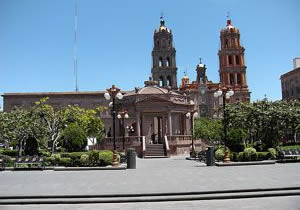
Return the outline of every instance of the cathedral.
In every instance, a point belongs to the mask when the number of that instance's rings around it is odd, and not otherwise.
[[[227,20],[226,27],[220,30],[220,38],[221,46],[218,52],[219,60],[219,75],[220,81],[215,83],[209,80],[206,75],[206,66],[200,61],[196,66],[197,77],[192,82],[186,75],[181,79],[181,83],[178,86],[176,59],[176,50],[173,44],[173,37],[172,30],[167,27],[165,20],[161,17],[159,27],[154,31],[152,57],[151,77],[146,81],[144,88],[136,88],[130,91],[121,91],[122,100],[116,100],[116,113],[127,113],[126,119],[122,118],[118,116],[116,127],[117,144],[119,149],[121,149],[123,140],[123,149],[130,147],[135,147],[139,156],[164,155],[169,156],[188,152],[190,147],[192,136],[193,116],[204,117],[219,117],[219,107],[223,104],[222,97],[214,97],[216,91],[225,87],[234,91],[234,95],[230,99],[230,104],[239,101],[245,102],[250,101],[250,93],[247,85],[246,74],[246,68],[244,54],[245,49],[240,43],[240,33],[239,29],[233,26],[230,19]],[[49,97],[48,103],[57,108],[63,107],[69,105],[77,105],[84,108],[95,108],[98,106],[104,106],[109,108],[100,115],[104,121],[107,136],[101,145],[95,145],[95,149],[112,149],[111,130],[112,126],[111,107],[108,100],[104,100],[106,91],[91,91],[89,92],[45,92],[23,93],[4,93],[4,111],[9,111],[16,107],[30,108],[37,101],[45,97]],[[203,142],[200,140],[194,140],[194,144],[200,146]],[[162,149],[161,154],[159,152],[160,145]]]

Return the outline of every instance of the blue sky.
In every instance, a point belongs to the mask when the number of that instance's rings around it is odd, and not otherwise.
[[[144,81],[150,76],[151,68],[151,53],[153,42],[153,32],[159,25],[160,12],[164,12],[167,26],[172,29],[177,55],[178,75],[178,83],[181,78],[185,69],[191,79],[195,79],[196,74],[195,67],[201,56],[206,65],[208,78],[218,83],[218,64],[219,32],[226,24],[226,13],[230,11],[232,23],[240,29],[242,43],[246,49],[245,54],[247,69],[247,80],[252,96],[251,100],[262,99],[265,93],[269,99],[276,100],[281,98],[280,75],[292,69],[292,59],[300,56],[300,12],[300,1],[296,0],[228,0],[224,1],[216,0],[191,0],[187,1],[175,0],[153,0],[149,1],[131,0],[112,0],[108,1],[94,0],[78,0],[78,82],[80,91],[90,91],[103,90],[115,84],[123,90],[130,90],[137,86],[142,87]],[[73,21],[74,0],[0,0],[0,93],[11,92],[74,91],[74,83],[72,59]]]

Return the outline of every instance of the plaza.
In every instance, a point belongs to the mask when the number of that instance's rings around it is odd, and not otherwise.
[[[40,207],[47,206],[51,209],[65,200],[66,204],[61,204],[59,208],[62,209],[68,207],[68,200],[78,200],[77,204],[69,205],[75,208],[81,201],[81,208],[91,209],[91,204],[83,204],[86,202],[96,203],[98,208],[104,208],[111,209],[116,208],[115,205],[116,200],[124,200],[125,209],[134,209],[134,205],[141,205],[148,209],[152,209],[152,199],[156,199],[159,195],[163,202],[158,205],[154,205],[155,209],[159,206],[165,206],[167,210],[168,207],[179,201],[190,202],[201,206],[203,204],[214,203],[209,209],[213,206],[223,202],[228,202],[230,198],[234,198],[236,208],[241,198],[237,197],[244,194],[246,197],[241,200],[246,203],[262,199],[266,199],[271,196],[275,200],[280,199],[284,200],[289,195],[298,194],[298,196],[289,197],[293,202],[284,203],[288,209],[289,205],[294,206],[290,209],[299,209],[300,197],[300,163],[248,166],[224,167],[206,167],[204,163],[186,160],[184,156],[178,156],[166,159],[137,159],[137,169],[98,171],[28,171],[21,172],[7,171],[1,172],[0,187],[0,202],[5,201],[5,196],[11,196],[10,202],[14,202],[18,201],[16,196],[25,197],[37,196],[37,199],[31,199],[33,203],[38,203],[46,200],[51,200],[51,196],[56,197],[61,197],[52,204],[45,204],[35,205]],[[0,209],[28,209],[28,205],[20,206],[0,205]],[[193,193],[201,197],[189,201],[189,193]],[[102,199],[112,199],[111,204],[107,200],[106,203],[97,203],[101,201],[101,196],[107,196]],[[140,202],[127,202],[131,199],[142,199]],[[166,202],[168,199],[176,197],[177,193],[177,200]],[[262,198],[251,198],[251,195],[257,195]],[[285,194],[285,196],[276,195],[277,192]],[[262,209],[264,205],[262,205],[254,209]],[[262,193],[258,191],[266,189]],[[277,189],[273,191],[267,191],[271,189]],[[179,202],[179,206],[185,204]],[[122,203],[116,205],[122,207]],[[114,195],[122,196],[116,198]],[[246,192],[253,189],[253,192]],[[143,197],[146,197],[143,204]]]

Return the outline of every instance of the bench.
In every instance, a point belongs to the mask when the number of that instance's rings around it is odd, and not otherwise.
[[[34,156],[20,156],[22,157],[17,157],[15,161],[14,168],[15,169],[38,169],[43,170],[45,168],[45,164],[44,157]]]
[[[296,158],[300,157],[300,149],[280,149],[279,152],[279,159],[298,159]]]

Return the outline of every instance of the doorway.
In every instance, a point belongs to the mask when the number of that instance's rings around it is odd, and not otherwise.
[[[162,130],[163,121],[161,116],[155,116],[153,119],[153,129],[152,133],[151,138],[153,144],[163,144],[163,128]]]

